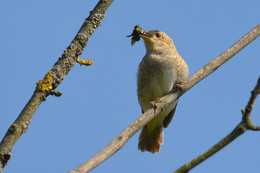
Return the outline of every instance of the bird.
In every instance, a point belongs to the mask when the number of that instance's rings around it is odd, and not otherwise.
[[[188,77],[189,71],[188,66],[184,59],[179,55],[173,42],[171,38],[167,34],[163,32],[158,30],[154,30],[144,31],[137,30],[134,34],[135,38],[141,37],[144,41],[146,52],[138,67],[137,78],[137,90],[138,100],[142,110],[142,113],[151,108],[152,101],[161,101],[158,99],[169,93],[173,89],[176,84],[180,84]],[[153,154],[159,152],[160,148],[164,141],[163,129],[168,127],[172,120],[177,106],[178,100],[177,100],[172,103],[158,115],[154,118],[142,128],[139,138],[138,149],[142,151],[142,152],[147,151]],[[132,43],[139,39],[134,39]]]

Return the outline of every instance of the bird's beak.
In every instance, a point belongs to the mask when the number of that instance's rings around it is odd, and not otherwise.
[[[147,32],[144,32],[140,33],[140,38],[141,36],[144,40],[153,38],[153,36],[152,35],[145,33]]]
[[[140,37],[143,38],[144,41],[146,46],[153,45],[153,43],[154,43],[156,38],[152,35],[144,31],[145,32],[140,33]]]

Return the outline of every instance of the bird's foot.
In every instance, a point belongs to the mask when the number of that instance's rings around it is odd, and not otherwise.
[[[182,85],[186,84],[185,83],[185,81],[180,81],[179,83],[175,84],[173,88],[175,89],[179,89],[182,90]]]
[[[160,108],[159,107],[156,103],[160,103],[162,101],[160,100],[162,99],[158,98],[155,100],[150,102],[151,106],[156,109],[156,108]]]

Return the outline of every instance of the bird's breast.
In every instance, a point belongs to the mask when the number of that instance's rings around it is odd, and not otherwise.
[[[149,79],[147,80],[148,88],[147,87],[148,91],[146,92],[149,92],[153,100],[154,99],[159,98],[166,94],[171,90],[174,85],[175,81],[174,69],[170,68],[158,70],[154,70],[151,75]]]
[[[142,106],[144,110],[144,111],[150,108],[150,102],[165,95],[170,91],[171,91],[175,83],[176,79],[176,70],[172,67],[167,67],[165,66],[161,67],[160,64],[150,64],[146,63],[145,66],[140,65],[138,73],[138,83],[137,81],[138,87],[138,91],[137,89],[139,101]]]

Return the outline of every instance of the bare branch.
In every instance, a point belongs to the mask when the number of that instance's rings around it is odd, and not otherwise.
[[[186,173],[190,171],[193,168],[204,161],[217,152],[226,146],[239,136],[244,133],[247,129],[245,128],[243,124],[240,124],[235,127],[235,128],[231,133],[224,138],[211,148],[209,150],[202,154],[198,157],[194,159],[188,163],[184,165],[175,171],[174,173]]]
[[[257,84],[254,89],[255,90],[251,91],[251,95],[250,100],[249,100],[247,105],[244,111],[242,111],[243,115],[243,120],[247,126],[247,129],[255,131],[260,131],[260,126],[255,126],[251,120],[251,113],[253,109],[255,102],[255,101],[257,97],[260,93],[260,76],[257,83]]]
[[[176,170],[174,173],[186,173],[188,172],[202,162],[207,159],[214,154],[219,151],[230,143],[238,137],[248,130],[260,130],[259,126],[254,126],[250,118],[251,113],[253,109],[255,100],[260,92],[260,76],[257,83],[257,84],[253,91],[251,92],[251,96],[245,110],[242,110],[243,115],[242,120],[234,129],[233,131],[215,145],[207,151],[183,166]]]
[[[254,89],[255,90],[251,91],[251,95],[250,100],[249,100],[247,105],[245,109],[244,110],[243,112],[242,110],[243,115],[243,119],[244,121],[248,121],[250,118],[252,110],[254,106],[255,101],[257,97],[260,92],[260,79],[259,77],[257,84]]]
[[[96,6],[93,11],[91,11],[89,16],[84,22],[77,34],[69,46],[65,49],[63,54],[55,64],[51,70],[47,74],[48,80],[44,81],[44,79],[38,82],[45,85],[46,81],[48,82],[47,89],[39,87],[34,92],[31,98],[26,105],[18,117],[15,121],[10,127],[6,133],[0,144],[0,172],[2,172],[2,168],[5,167],[11,156],[11,152],[14,145],[21,135],[27,131],[29,127],[30,121],[33,115],[38,108],[41,103],[51,94],[59,96],[61,95],[61,92],[53,90],[58,87],[64,79],[74,65],[76,60],[82,53],[91,35],[92,35],[96,28],[100,26],[103,19],[106,11],[113,1],[114,0],[100,0]]]
[[[158,108],[152,108],[148,110],[142,115],[137,119],[122,132],[115,138],[103,149],[98,153],[87,161],[74,170],[69,173],[78,173],[89,172],[104,161],[111,156],[121,148],[122,148],[125,143],[139,130],[146,124],[165,109],[167,106],[177,99],[196,84],[203,79],[212,73],[241,50],[255,39],[260,35],[260,25],[256,26],[256,27],[243,37],[236,43],[218,57],[211,61],[206,65],[186,80],[182,86],[182,90],[175,90],[165,96],[161,98],[161,102],[157,104]],[[237,134],[238,137],[241,134]]]
[[[256,126],[252,125],[250,128],[250,130],[255,131],[260,131],[260,126]]]

